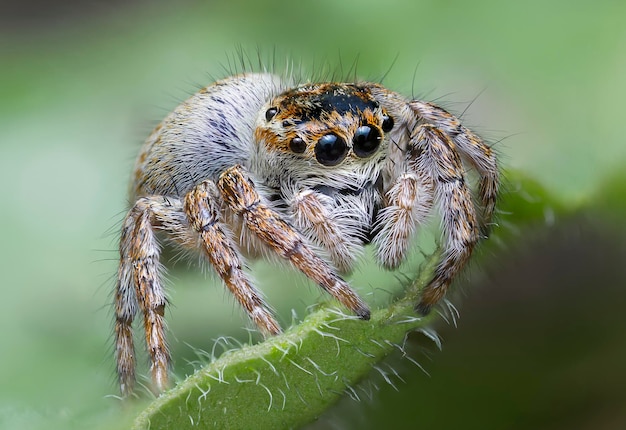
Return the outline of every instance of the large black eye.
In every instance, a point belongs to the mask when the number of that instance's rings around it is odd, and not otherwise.
[[[393,118],[385,114],[383,117],[382,129],[384,132],[388,132],[392,129],[394,125],[394,121]]]
[[[353,139],[353,152],[359,157],[364,158],[370,156],[377,150],[382,139],[381,135],[377,128],[365,125],[358,128],[355,133]]]
[[[316,158],[322,165],[329,166],[333,166],[339,164],[345,157],[348,151],[348,147],[344,139],[334,134],[327,134],[320,138],[315,147],[315,154]]]
[[[270,108],[266,111],[265,116],[266,120],[269,121],[276,115],[278,111],[277,108],[273,107],[271,108]]]
[[[289,146],[291,150],[295,153],[301,154],[301,153],[305,152],[306,148],[306,144],[304,140],[296,135],[290,142]]]

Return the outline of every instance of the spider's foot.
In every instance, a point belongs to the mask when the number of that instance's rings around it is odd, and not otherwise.
[[[444,297],[450,283],[442,281],[437,275],[423,290],[421,298],[414,308],[416,312],[422,316],[426,316],[431,312],[433,307],[437,305]]]
[[[363,306],[355,310],[356,315],[361,319],[364,320],[370,320],[371,313],[368,307],[367,306]]]
[[[422,301],[415,306],[415,311],[422,316],[428,316],[432,309],[432,305],[431,304],[427,304]]]

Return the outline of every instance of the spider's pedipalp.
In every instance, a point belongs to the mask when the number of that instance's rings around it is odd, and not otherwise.
[[[499,173],[495,153],[480,137],[461,124],[460,120],[440,107],[433,104],[416,100],[409,103],[410,108],[425,122],[434,125],[447,135],[452,140],[458,153],[476,168],[480,176],[478,192],[482,206],[481,227],[482,236],[488,236],[491,221],[495,208],[499,184]]]
[[[322,199],[324,196],[312,190],[305,190],[295,195],[292,202],[291,207],[294,213],[294,223],[299,230],[304,233],[310,233],[311,237],[316,238],[323,247],[328,250],[331,260],[340,271],[345,273],[350,272],[354,264],[355,258],[358,254],[354,249],[354,245],[349,242],[350,237],[341,232],[341,227],[332,216],[324,205]]]
[[[258,292],[247,278],[243,270],[242,260],[232,239],[227,226],[220,221],[219,210],[217,203],[218,193],[214,183],[210,181],[205,181],[193,188],[185,197],[184,204],[184,210],[189,220],[190,226],[200,235],[202,247],[209,261],[225,284],[264,335],[272,335],[280,333],[281,329]]]
[[[300,234],[262,201],[252,180],[241,166],[237,165],[226,170],[220,177],[217,186],[225,202],[233,211],[241,216],[247,228],[279,255],[288,260],[297,268],[345,306],[363,319],[369,319],[370,315],[369,309],[359,296],[353,291],[345,281],[335,274],[330,265],[316,255],[304,241]]]
[[[455,145],[445,133],[434,125],[422,125],[415,128],[410,137],[412,145],[411,151],[421,155],[415,159],[414,169],[425,172],[431,177],[436,201],[441,209],[444,244],[442,260],[437,267],[433,278],[423,290],[421,300],[416,309],[423,314],[427,314],[433,306],[443,298],[454,277],[466,263],[479,237],[476,216],[471,195],[464,178],[462,161],[455,149]]]
[[[424,174],[417,171],[405,173],[398,177],[391,188],[387,193],[388,204],[380,212],[377,219],[377,226],[380,230],[376,234],[375,240],[377,256],[382,265],[389,269],[395,269],[402,263],[409,247],[410,241],[419,225],[425,221],[433,207],[433,196],[432,183],[429,178],[424,181]]]

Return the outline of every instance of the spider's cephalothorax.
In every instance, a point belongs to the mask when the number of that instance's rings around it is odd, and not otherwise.
[[[498,186],[498,171],[493,151],[449,113],[430,103],[405,98],[374,83],[331,83],[309,84],[293,88],[281,78],[267,74],[244,74],[225,79],[205,88],[180,105],[153,131],[137,159],[131,195],[134,203],[124,221],[120,245],[121,254],[116,293],[116,348],[117,368],[123,396],[133,392],[135,361],[131,324],[138,310],[142,311],[154,385],[158,391],[166,387],[170,359],[165,340],[163,315],[166,301],[159,270],[159,247],[155,233],[161,230],[168,239],[187,248],[200,250],[256,325],[267,336],[281,330],[245,271],[244,257],[269,252],[287,260],[359,317],[369,319],[369,308],[339,275],[351,270],[364,245],[373,242],[380,265],[394,269],[404,260],[411,238],[436,205],[442,218],[444,252],[432,280],[425,288],[416,310],[425,315],[445,294],[451,282],[466,263],[481,233],[486,234],[494,209]],[[477,209],[465,179],[465,171],[470,166],[478,172]]]
[[[270,187],[275,200],[283,202],[288,209],[285,214],[297,228],[329,258],[340,271],[346,272],[350,270],[363,245],[371,240],[376,214],[383,203],[384,195],[382,174],[387,159],[391,133],[395,123],[370,92],[370,85],[326,83],[304,86],[289,90],[270,100],[263,108],[256,124],[255,134],[256,146],[250,168],[266,187]],[[312,220],[320,216],[324,222]]]

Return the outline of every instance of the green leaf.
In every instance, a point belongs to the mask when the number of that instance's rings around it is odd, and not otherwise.
[[[424,328],[431,317],[418,318],[413,310],[420,288],[429,280],[439,255],[433,255],[426,261],[418,279],[409,286],[402,297],[386,308],[375,311],[369,321],[363,321],[327,305],[309,315],[302,323],[289,329],[286,333],[269,339],[262,343],[227,352],[155,400],[136,420],[134,429],[192,428],[196,426],[218,428],[287,428],[296,427],[314,420],[357,382],[368,375],[374,365],[395,350],[404,352],[402,344],[408,331],[420,329],[437,343],[436,335]],[[383,377],[388,378],[382,369]]]

